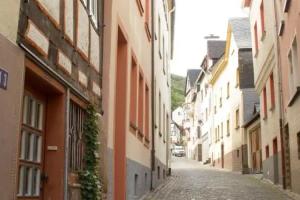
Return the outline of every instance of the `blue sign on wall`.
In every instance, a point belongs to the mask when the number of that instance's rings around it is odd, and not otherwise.
[[[7,89],[8,77],[8,73],[2,69],[0,67],[0,88],[4,89],[5,90]]]

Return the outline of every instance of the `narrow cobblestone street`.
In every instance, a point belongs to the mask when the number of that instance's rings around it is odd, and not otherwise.
[[[264,182],[253,176],[249,175],[242,175],[235,173],[215,169],[202,165],[197,162],[188,160],[184,158],[173,158],[172,167],[172,176],[167,180],[165,184],[144,198],[144,200],[290,200],[295,199],[288,196],[271,183]]]

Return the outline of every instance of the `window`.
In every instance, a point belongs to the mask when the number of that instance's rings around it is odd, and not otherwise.
[[[72,171],[77,172],[83,169],[83,142],[82,138],[83,130],[83,126],[85,115],[85,111],[80,107],[78,105],[71,101],[70,103],[69,118],[69,169]]]
[[[218,124],[217,131],[217,139],[219,142],[220,138],[220,126]]]
[[[237,156],[239,159],[239,150],[237,150]]]
[[[238,68],[236,71],[236,87],[239,87],[240,85],[240,73]]]
[[[145,86],[144,79],[141,73],[139,75],[139,84],[138,105],[138,131],[140,135],[140,136],[144,134],[144,88]]]
[[[300,131],[297,135],[297,139],[298,149],[298,158],[300,161]]]
[[[24,96],[23,103],[23,120],[20,139],[19,171],[18,196],[29,196],[36,197],[40,195],[40,187],[42,154],[42,144],[43,128],[44,112],[44,108],[43,104],[36,99],[30,96]]]
[[[269,146],[268,144],[265,148],[266,154],[266,158],[269,158]]]
[[[297,40],[296,37],[293,41],[291,50],[290,51],[288,56],[290,73],[289,74],[289,87],[291,97],[296,91],[296,88],[300,85],[299,82],[298,74],[300,74],[299,70],[298,53]]]
[[[255,49],[255,56],[258,52],[258,37],[257,26],[257,22],[255,22],[254,29],[254,35]]]
[[[208,118],[208,109],[206,107],[205,112],[205,119],[207,122]]]
[[[162,136],[161,131],[161,94],[159,91],[159,106],[158,104],[159,108],[159,112],[158,113],[159,117],[158,115],[159,121],[159,130],[158,128],[159,132],[159,135]]]
[[[239,113],[239,109],[237,109],[236,112],[236,128],[239,128],[240,124],[240,118]]]
[[[146,7],[145,12],[146,10],[145,16],[145,20],[149,30],[151,23],[151,5],[150,1],[151,2],[150,0],[146,0],[146,5],[145,5]]]
[[[204,97],[203,96],[203,90],[201,90],[201,100],[202,102]]]
[[[273,155],[276,155],[278,153],[278,149],[277,136],[274,140],[273,138]]]
[[[223,121],[221,124],[221,140],[223,137]]]
[[[163,73],[166,74],[166,64],[165,49],[165,39],[163,35],[162,46],[162,52],[163,56],[162,54],[163,58]]]
[[[200,126],[197,126],[197,138],[200,139],[201,137],[201,130]]]
[[[263,90],[263,105],[264,119],[267,118],[267,98],[266,87],[264,87]]]
[[[130,100],[130,124],[135,130],[137,127],[137,103],[138,99],[137,98],[137,87],[138,69],[136,63],[132,58],[131,78],[131,83]]]
[[[166,117],[166,137],[165,139],[166,141],[169,136],[169,129],[170,123],[169,118],[169,114],[167,114]]]
[[[218,131],[216,127],[215,129],[215,142],[216,144],[218,140],[217,137],[217,131]]]
[[[149,110],[150,104],[150,100],[149,89],[147,85],[146,84],[145,99],[145,134],[146,140],[148,140],[147,142],[149,142],[149,134],[150,130],[149,131],[150,125],[149,127],[149,122],[150,108]]]
[[[260,12],[261,24],[261,28],[262,34],[264,37],[265,29],[265,25],[264,10],[264,1],[262,0],[260,7]]]
[[[135,174],[134,177],[134,195],[137,195],[138,193],[138,174]]]
[[[161,167],[157,166],[157,178],[160,179],[160,168]]]
[[[201,91],[200,90],[200,85],[201,84],[197,83],[197,92]]]
[[[271,100],[271,109],[275,108],[275,92],[274,89],[275,91],[274,86],[274,82],[273,73],[271,73],[270,78],[270,86]]]
[[[166,139],[166,113],[165,104],[163,104],[163,116],[162,114],[163,118],[163,140],[165,143]]]
[[[222,105],[222,88],[220,88],[220,93],[219,104],[221,105],[219,105],[221,109]]]
[[[89,2],[90,14],[93,21],[97,28],[98,26],[98,0],[89,0]]]
[[[161,27],[161,19],[159,15],[158,20],[158,38],[159,52],[160,60],[162,57],[162,43],[161,34],[162,36]]]
[[[227,136],[230,136],[230,120],[228,118],[227,123]]]
[[[228,82],[227,85],[227,98],[231,97],[230,96],[230,82]]]

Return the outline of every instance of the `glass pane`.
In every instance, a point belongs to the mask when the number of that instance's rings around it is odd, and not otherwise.
[[[32,181],[31,190],[31,194],[34,195],[36,194],[36,186],[37,182],[36,184],[37,176],[37,170],[38,169],[34,168],[32,170]]]
[[[23,195],[26,195],[28,190],[28,181],[29,171],[29,167],[24,167],[24,174],[23,189]]]
[[[23,123],[26,124],[27,123],[27,119],[28,105],[28,97],[26,96],[24,96],[23,103]]]
[[[25,159],[25,152],[26,138],[26,133],[27,135],[26,131],[22,131],[21,134],[21,141],[20,146],[21,144],[20,149],[20,157],[21,159]]]
[[[37,147],[37,161],[36,159],[37,162],[41,162],[41,158],[42,146],[42,138],[43,137],[39,136],[38,136],[37,140],[38,138]]]
[[[24,166],[21,166],[19,170],[19,186],[18,195],[24,195]]]
[[[38,103],[36,103],[35,109],[36,107],[35,111],[34,116],[35,114],[34,128],[40,129],[39,128],[40,114],[40,109],[41,105]]]
[[[33,104],[34,102],[32,101],[34,100],[28,97],[28,101],[27,114],[26,115],[27,119],[26,124],[29,125],[31,124],[31,120],[32,114],[31,115],[32,111]]]
[[[29,153],[29,160],[32,161],[33,161],[34,153],[34,146],[35,138],[35,134],[30,134],[30,141],[29,146],[30,144],[29,150],[30,148]]]
[[[37,162],[38,158],[38,140],[39,136],[35,135],[33,135],[33,145],[32,143],[33,149],[33,161]]]
[[[40,194],[40,187],[41,173],[39,169],[37,167],[36,170],[36,178],[35,193],[33,193],[37,196],[41,195]]]
[[[31,99],[32,103],[31,104],[31,111],[30,115],[31,113],[30,119],[31,117],[31,124],[30,122],[31,127],[35,127],[36,115],[36,105],[37,105],[35,100]]]
[[[26,133],[25,136],[25,148],[24,146],[25,150],[25,155],[24,159],[27,160],[31,159],[30,158],[30,134]]]
[[[27,174],[28,172],[27,179],[27,189],[26,196],[31,196],[32,194],[32,183],[33,169],[31,167],[27,167],[27,172],[28,170]]]
[[[41,130],[43,129],[43,119],[44,115],[43,110],[43,105],[41,104],[39,104],[39,118],[38,116],[39,120],[38,125],[38,129]]]

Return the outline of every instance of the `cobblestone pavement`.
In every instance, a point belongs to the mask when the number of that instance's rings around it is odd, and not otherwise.
[[[290,197],[275,186],[269,183],[260,180],[252,175],[242,175],[235,173],[215,169],[199,164],[198,162],[187,160],[183,158],[173,158],[175,159],[172,164],[172,176],[167,180],[165,184],[161,186],[155,191],[146,196],[143,200],[290,200],[294,199]]]

